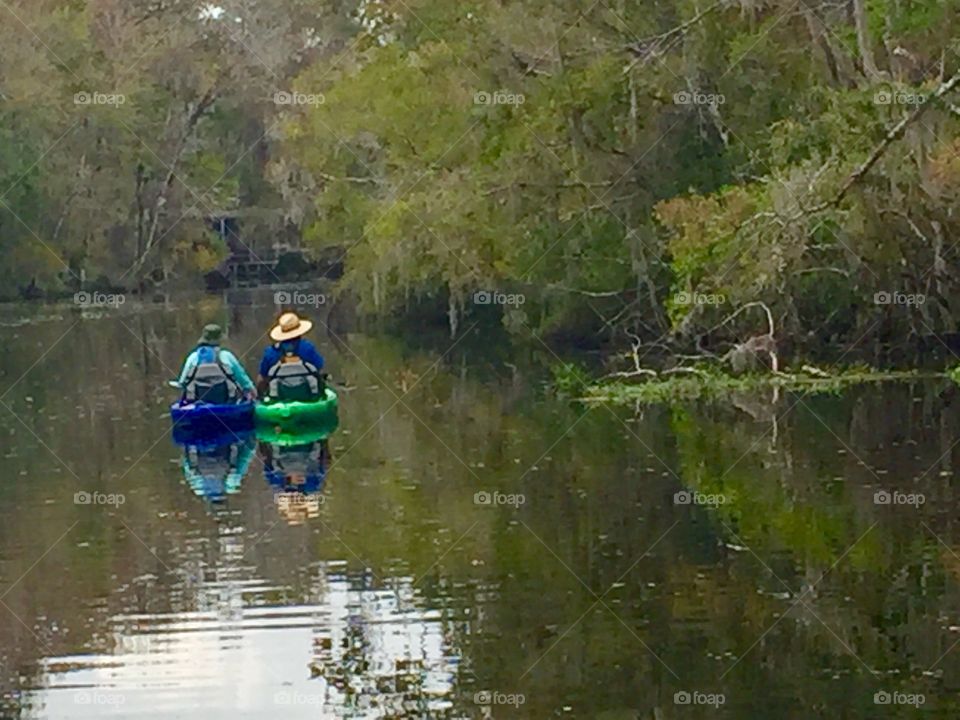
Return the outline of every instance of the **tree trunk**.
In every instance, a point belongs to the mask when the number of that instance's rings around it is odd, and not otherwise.
[[[858,47],[864,74],[872,83],[884,79],[876,65],[870,42],[868,18],[865,0],[852,0],[853,13],[856,30]]]
[[[166,205],[169,193],[176,179],[176,170],[196,129],[198,123],[203,114],[215,101],[217,97],[216,85],[201,98],[190,112],[184,122],[184,128],[176,150],[168,166],[168,172],[155,200],[152,212],[151,225],[142,254],[138,258],[129,272],[135,275],[141,270],[149,253],[162,237],[158,239],[157,236],[162,209]]]
[[[135,257],[138,259],[143,255],[145,244],[145,213],[146,211],[144,198],[145,182],[145,168],[142,162],[138,162],[135,175],[136,189],[137,217],[137,240],[136,253]]]
[[[840,75],[839,68],[836,57],[830,44],[825,31],[820,27],[822,20],[814,15],[813,11],[805,5],[803,5],[803,11],[811,38],[820,48],[824,55],[825,60],[832,79],[835,85],[842,86],[843,82]]]

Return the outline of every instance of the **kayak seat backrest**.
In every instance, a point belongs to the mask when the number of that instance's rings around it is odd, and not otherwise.
[[[235,445],[229,445],[211,450],[201,451],[192,447],[188,456],[191,465],[196,472],[204,477],[221,478],[225,477],[236,465],[238,452]]]
[[[280,448],[275,459],[276,465],[285,472],[297,472],[308,474],[316,471],[319,465],[316,455],[311,446],[307,446],[310,449]]]
[[[200,365],[197,369],[193,382],[193,397],[188,399],[216,404],[226,404],[230,398],[230,385],[222,371],[217,365]]]
[[[287,355],[271,369],[269,377],[269,393],[270,397],[283,402],[312,402],[318,400],[321,395],[320,373],[316,367],[295,355]]]
[[[190,402],[202,402],[214,404],[226,404],[236,402],[239,396],[239,388],[236,382],[219,361],[219,349],[203,345],[199,350],[197,365],[186,384],[185,391],[185,399]]]

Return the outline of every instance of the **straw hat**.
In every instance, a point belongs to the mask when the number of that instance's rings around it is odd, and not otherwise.
[[[275,326],[271,329],[270,334],[271,339],[277,342],[293,339],[301,336],[309,332],[313,325],[311,321],[299,318],[295,313],[289,312],[281,315]]]

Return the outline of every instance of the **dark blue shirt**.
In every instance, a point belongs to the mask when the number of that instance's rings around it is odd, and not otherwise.
[[[277,364],[286,353],[291,352],[297,355],[304,361],[313,365],[320,371],[324,365],[324,359],[310,341],[304,338],[298,338],[293,340],[281,342],[268,347],[265,351],[259,367],[259,374],[263,377],[267,377],[272,367]]]

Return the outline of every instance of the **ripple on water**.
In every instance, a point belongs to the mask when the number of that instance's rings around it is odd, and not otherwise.
[[[370,580],[326,565],[317,574],[303,603],[292,605],[261,604],[265,596],[288,590],[254,578],[223,578],[205,584],[201,609],[176,613],[116,615],[110,619],[110,650],[99,655],[76,655],[48,658],[41,662],[40,687],[26,692],[27,717],[58,718],[128,717],[208,719],[229,718],[379,718],[413,714],[443,717],[452,711],[459,657],[449,638],[454,637],[440,611],[425,608],[409,577],[386,579],[389,590],[366,587]]]

